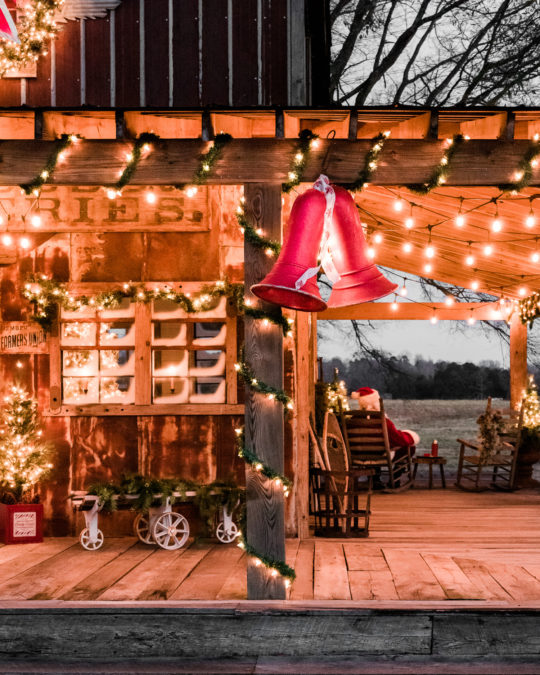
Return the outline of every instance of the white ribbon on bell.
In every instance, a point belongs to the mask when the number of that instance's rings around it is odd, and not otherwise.
[[[317,274],[322,267],[333,285],[341,278],[334,264],[329,246],[330,230],[335,202],[335,193],[327,176],[322,174],[314,184],[313,188],[323,193],[326,199],[326,208],[324,214],[324,223],[319,254],[320,263],[317,267],[308,268],[303,274],[295,283],[296,290],[300,290],[308,280]]]

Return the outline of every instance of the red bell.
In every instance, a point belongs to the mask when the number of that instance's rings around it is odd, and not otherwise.
[[[333,286],[328,305],[330,307],[342,307],[370,301],[380,298],[396,290],[397,285],[388,280],[368,258],[366,252],[367,245],[356,206],[352,197],[348,191],[334,184],[335,202],[329,241],[329,246],[335,267],[341,278]]]
[[[315,189],[311,189],[296,198],[291,211],[286,239],[276,262],[272,269],[261,282],[252,286],[251,291],[261,299],[285,307],[302,311],[316,312],[326,309],[326,304],[322,299],[318,289],[316,271],[301,285],[299,281],[306,271],[317,266],[317,259],[323,230],[326,199],[322,192]]]

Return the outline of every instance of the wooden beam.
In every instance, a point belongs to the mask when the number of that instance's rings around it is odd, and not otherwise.
[[[294,449],[295,454],[294,463],[294,495],[298,538],[305,539],[309,537],[309,427],[310,421],[309,417],[311,409],[310,400],[310,383],[313,379],[312,363],[310,357],[310,332],[313,328],[310,314],[305,312],[296,312],[295,347],[295,400]]]
[[[260,553],[278,560],[285,560],[284,498],[282,489],[255,471],[246,469],[247,520],[247,541]],[[245,440],[247,447],[253,450],[262,461],[278,472],[284,472],[284,418],[282,405],[254,392],[247,386],[245,410]],[[245,359],[252,369],[257,379],[277,388],[283,388],[283,338],[281,328],[273,325],[263,326],[261,322],[245,316]],[[270,239],[281,241],[281,184],[272,185],[246,185],[244,189],[246,218],[256,228],[261,227]],[[273,578],[265,566],[256,566],[253,558],[248,557],[247,578],[248,599],[284,599],[286,594],[284,580],[279,576]],[[251,285],[260,281],[272,267],[273,263],[261,250],[255,248],[246,241],[244,248],[245,263],[244,267],[246,294],[258,306],[266,306],[247,290]]]
[[[279,183],[286,181],[297,139],[234,139],[224,150],[208,180],[208,184]],[[460,147],[454,158],[447,185],[474,186],[495,186],[508,180],[529,146],[528,140],[471,140]],[[113,184],[124,167],[126,153],[131,150],[131,143],[121,140],[87,140],[70,149],[65,161],[58,166],[49,182],[66,185],[96,185]],[[370,183],[376,185],[396,185],[426,182],[444,152],[444,141],[432,139],[390,140],[386,142],[378,167]],[[198,166],[200,154],[208,150],[208,144],[198,139],[160,140],[149,155],[142,160],[130,183],[137,185],[166,185],[190,182]],[[325,171],[331,180],[339,183],[354,181],[372,144],[371,140],[324,139],[310,154],[303,178],[307,182],[313,182],[320,174],[325,156],[331,158]],[[0,142],[0,185],[16,185],[30,181],[42,171],[54,146],[51,141],[15,140]],[[540,186],[540,169],[535,169],[531,185]]]
[[[330,308],[318,313],[317,320],[430,320],[435,313],[438,320],[467,320],[472,316],[477,320],[505,320],[506,316],[498,312],[496,303],[455,303],[451,306],[438,302],[422,304],[418,303],[398,302],[397,310],[392,308],[393,303],[383,302],[371,302],[337,308]]]
[[[527,385],[528,374],[527,367],[527,328],[526,324],[522,324],[517,313],[514,313],[511,319],[510,328],[510,404],[513,409],[518,409],[523,393]]]

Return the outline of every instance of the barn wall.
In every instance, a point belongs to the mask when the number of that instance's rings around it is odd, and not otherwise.
[[[290,0],[172,0],[122,0],[121,4],[102,18],[67,21],[46,56],[39,57],[37,77],[29,77],[23,85],[20,79],[0,79],[0,106],[67,107],[79,106],[118,107],[148,106],[157,108],[214,105],[224,106],[291,105],[306,105],[305,87],[296,87],[294,95],[290,94],[289,70],[296,68],[289,53],[289,42],[305,54],[305,32],[303,15],[289,23]],[[305,77],[305,70],[293,75],[296,82]],[[299,100],[298,90],[303,92],[304,100]]]
[[[71,490],[82,490],[94,481],[115,480],[124,472],[142,472],[161,477],[182,477],[206,482],[232,477],[242,484],[246,467],[236,454],[234,429],[244,423],[241,415],[187,415],[67,416],[46,414],[43,419],[46,436],[56,447],[55,469],[50,478],[41,488],[41,498],[45,505],[46,533],[60,536],[76,533],[76,522],[67,497]],[[110,282],[143,281],[212,281],[226,276],[234,281],[243,281],[243,242],[234,213],[240,194],[239,188],[212,187],[207,189],[203,218],[208,218],[208,227],[199,232],[66,232],[55,234],[16,263],[1,269],[0,276],[0,320],[17,321],[29,319],[32,309],[22,297],[21,292],[28,273],[35,272],[73,283],[102,282],[105,289]],[[0,396],[4,396],[14,377],[38,398],[40,411],[49,411],[49,355],[14,355],[0,354]],[[127,534],[131,532],[132,516],[120,512],[105,520],[105,528],[108,533]],[[291,477],[294,473],[291,456],[293,426],[289,423],[286,427],[286,473]],[[292,353],[286,352],[286,388],[291,392],[294,386]],[[288,521],[289,534],[295,531],[294,514],[291,510]],[[125,193],[134,200],[142,190],[132,188]],[[243,400],[242,389],[239,385],[239,401]],[[287,213],[290,198],[284,200]],[[23,367],[15,367],[18,360]],[[240,329],[238,343],[242,340]]]

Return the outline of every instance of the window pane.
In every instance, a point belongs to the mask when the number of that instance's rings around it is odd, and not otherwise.
[[[206,322],[202,323],[195,323],[194,328],[194,337],[197,338],[214,337],[218,335],[220,331],[224,324],[221,322]]]
[[[70,322],[62,324],[62,343],[65,345],[73,345],[92,346],[96,344],[96,324],[87,322]]]
[[[153,365],[153,371],[155,375],[166,375],[170,377],[188,376],[188,352],[185,350],[179,350],[173,349],[171,350],[154,350],[153,355],[154,364]]]
[[[121,343],[134,344],[134,322],[118,321],[113,322],[103,323],[100,324],[100,344],[105,345],[113,343]]]
[[[153,377],[153,402],[158,404],[175,403],[187,403],[189,395],[189,382],[187,379],[175,377]]]
[[[100,353],[100,372],[103,374],[111,374],[115,375],[120,374],[134,374],[134,350],[102,350]]]
[[[218,362],[219,358],[223,352],[219,350],[198,350],[194,352],[195,367],[207,367],[214,366]]]
[[[100,399],[102,403],[121,403],[130,404],[134,403],[134,377],[102,377],[100,384]]]
[[[186,345],[187,327],[186,323],[173,321],[153,322],[153,344]]]
[[[63,373],[69,375],[84,376],[97,375],[98,369],[98,352],[95,350],[65,350],[63,353]]]
[[[190,402],[195,403],[224,403],[226,399],[226,383],[224,378],[218,378],[202,377],[194,379],[194,393],[191,394],[190,398]]]
[[[65,403],[75,404],[98,403],[98,377],[63,377],[63,399]]]

